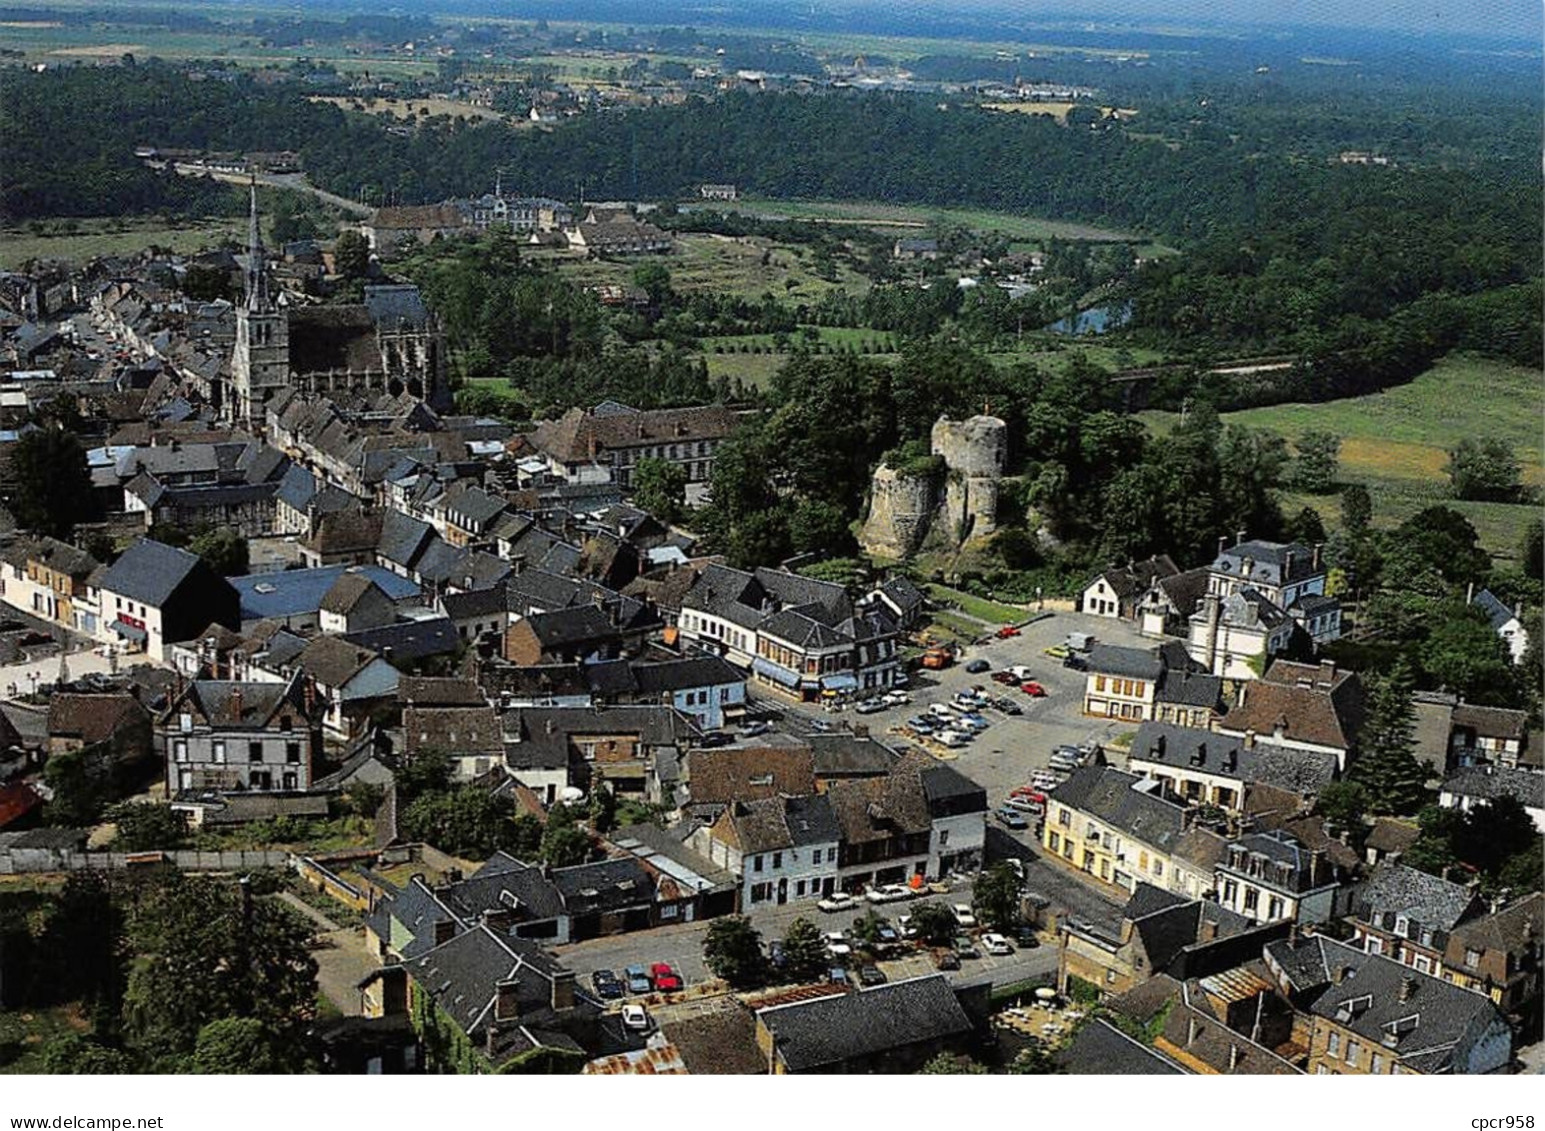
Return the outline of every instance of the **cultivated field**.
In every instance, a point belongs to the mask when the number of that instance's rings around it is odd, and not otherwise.
[[[340,96],[312,96],[310,101],[330,103],[346,110],[360,109],[365,113],[402,119],[414,119],[425,116],[432,117],[446,116],[468,120],[500,120],[506,116],[489,108],[451,99],[439,98],[412,99],[376,98],[364,100]]]
[[[32,258],[54,258],[82,262],[95,256],[131,255],[151,246],[166,247],[180,253],[194,252],[229,239],[242,243],[246,237],[245,223],[235,219],[171,226],[157,220],[141,221],[122,219],[86,219],[78,222],[78,230],[71,232],[52,230],[37,232],[25,229],[0,230],[0,268],[11,270]]]
[[[984,103],[983,107],[992,111],[1048,116],[1064,122],[1069,112],[1077,105],[1088,105],[1066,101],[1042,101],[1040,102],[1002,102]],[[1118,112],[1125,117],[1136,116],[1137,110],[1129,108],[1120,108]],[[1099,111],[1103,116],[1112,113],[1112,107],[1100,106]]]
[[[1275,431],[1292,440],[1308,430],[1330,431],[1343,437],[1340,461],[1342,480],[1366,484],[1374,501],[1375,526],[1392,527],[1424,507],[1442,503],[1466,515],[1491,553],[1508,559],[1515,556],[1526,525],[1539,509],[1522,505],[1464,502],[1448,499],[1447,449],[1463,438],[1500,437],[1512,445],[1522,464],[1525,484],[1545,486],[1545,467],[1540,422],[1545,413],[1545,385],[1539,372],[1479,358],[1448,357],[1409,384],[1372,395],[1319,404],[1280,405],[1227,414],[1225,421]],[[1313,506],[1332,529],[1340,522],[1336,498],[1289,494],[1284,503],[1290,509]],[[1162,433],[1174,426],[1174,413],[1144,413],[1151,428]]]

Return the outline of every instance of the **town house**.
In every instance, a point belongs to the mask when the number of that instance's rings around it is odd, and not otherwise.
[[[172,700],[157,722],[158,739],[165,751],[167,792],[172,798],[187,793],[259,791],[303,792],[311,788],[313,770],[322,757],[321,705],[314,688],[297,674],[284,684],[205,680],[194,680]]]

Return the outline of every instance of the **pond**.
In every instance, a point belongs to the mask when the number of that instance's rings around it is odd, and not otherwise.
[[[1064,318],[1045,328],[1051,332],[1070,335],[1101,334],[1125,324],[1131,317],[1131,303],[1089,308],[1070,318]]]

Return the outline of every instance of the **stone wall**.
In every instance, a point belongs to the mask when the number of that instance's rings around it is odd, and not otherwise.
[[[979,415],[958,422],[942,416],[934,425],[931,432],[931,449],[934,454],[943,456],[950,470],[964,476],[998,479],[1005,473],[1007,458],[1007,424],[999,418]]]

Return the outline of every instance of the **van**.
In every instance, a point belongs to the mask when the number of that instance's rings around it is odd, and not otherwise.
[[[928,707],[928,713],[939,719],[952,721],[957,717],[955,710],[946,704],[933,704]]]
[[[959,731],[951,730],[944,730],[934,736],[935,740],[947,747],[956,748],[966,745],[968,736]]]

